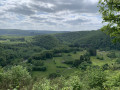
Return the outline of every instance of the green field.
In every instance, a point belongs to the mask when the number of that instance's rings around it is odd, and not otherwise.
[[[49,59],[45,61],[44,61],[46,68],[47,66],[47,71],[43,72],[36,71],[32,72],[32,75],[38,77],[48,77],[49,74],[54,73],[59,73],[61,75],[65,76],[69,76],[71,74],[76,71],[80,71],[80,69],[74,68],[69,65],[63,63],[63,61],[70,61],[68,60],[72,61],[72,60],[74,61],[75,59],[79,59],[81,55],[82,55],[87,51],[78,51],[75,55],[73,52],[69,53],[62,53],[62,57],[54,57],[53,59]],[[93,56],[91,57],[92,65],[104,66],[103,65],[107,64],[111,65],[111,64],[115,63],[116,59],[117,58],[111,59],[105,55],[111,51],[97,51],[97,55],[100,55],[102,52],[104,59],[105,60],[100,60],[95,57],[97,56]],[[55,66],[61,66],[66,68],[58,68]],[[116,51],[116,55],[118,52],[119,51]]]

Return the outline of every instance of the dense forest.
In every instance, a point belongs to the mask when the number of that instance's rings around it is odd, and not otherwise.
[[[99,30],[95,31],[89,31],[69,32],[53,34],[36,35],[32,36],[28,35],[24,36],[15,36],[17,35],[11,36],[1,35],[0,38],[0,88],[1,90],[5,90],[9,89],[11,90],[15,89],[20,90],[119,90],[120,88],[120,72],[119,74],[120,66],[120,57],[119,53],[120,45],[119,43],[114,44],[112,43],[112,39]]]

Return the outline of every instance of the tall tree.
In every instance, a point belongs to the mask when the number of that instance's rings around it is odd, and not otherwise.
[[[102,15],[103,21],[103,22],[107,22],[107,25],[103,26],[102,31],[104,31],[104,32],[112,37],[114,37],[113,41],[115,42],[118,41],[120,42],[120,0],[99,0],[98,7],[100,8],[99,11]]]

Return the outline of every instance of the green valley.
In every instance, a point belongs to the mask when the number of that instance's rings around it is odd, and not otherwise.
[[[36,90],[41,90],[43,87],[43,90],[49,86],[49,89],[45,89],[45,90],[49,90],[53,89],[57,90],[57,87],[59,90],[63,89],[64,90],[72,90],[73,87],[79,89],[74,89],[76,90],[80,90],[79,88],[83,88],[82,90],[91,90],[94,88],[99,90],[103,89],[108,88],[107,90],[111,88],[119,88],[119,86],[113,87],[114,85],[113,86],[109,86],[109,81],[113,79],[115,73],[119,72],[120,68],[120,57],[119,53],[120,53],[119,49],[120,45],[119,43],[115,44],[113,44],[109,36],[105,35],[105,34],[98,30],[99,31],[87,31],[62,33],[54,34],[31,36],[8,36],[4,35],[0,36],[0,67],[1,65],[0,73],[1,71],[0,78],[1,82],[0,80],[1,89],[15,89],[13,88],[19,89]],[[80,86],[71,86],[72,84],[68,83],[66,85],[64,81],[65,79],[67,83],[68,82],[72,79],[78,80],[74,82],[72,82],[76,85],[81,82]],[[97,83],[95,80],[99,79],[100,78],[104,80],[99,82],[97,84],[94,83]],[[27,81],[25,80],[29,80],[30,84],[26,82],[25,87],[22,83]],[[15,80],[18,78],[23,78],[24,80],[20,79],[18,82],[13,80]],[[11,83],[2,83],[4,82],[9,82],[10,79]],[[21,76],[28,75],[24,78],[20,76],[23,75]],[[6,77],[9,73],[10,77]],[[16,75],[16,79],[12,76]],[[96,85],[91,86],[91,84],[94,84]],[[105,74],[107,76],[101,76]],[[19,72],[16,71],[18,68]],[[90,79],[94,80],[93,81],[89,80]],[[59,82],[60,83],[55,83],[55,82]],[[46,86],[42,86],[40,85],[45,85]],[[93,75],[91,74],[95,74],[95,76]],[[6,80],[6,78],[8,78],[7,81]],[[87,78],[89,82],[87,82]],[[40,81],[44,80],[44,82]],[[94,72],[92,73],[89,72]],[[111,78],[108,77],[113,77]],[[60,86],[58,85],[61,84]],[[31,89],[30,88],[31,85]]]

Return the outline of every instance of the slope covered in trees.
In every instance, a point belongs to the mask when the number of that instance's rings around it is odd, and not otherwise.
[[[111,38],[107,35],[102,32],[103,31],[98,30],[96,31],[85,31],[73,32],[58,34],[55,35],[58,40],[63,43],[67,44],[71,46],[80,47],[93,47],[99,49],[97,48],[101,49],[99,48],[110,49],[118,49],[120,48],[120,44],[116,43],[117,44],[113,44]]]

